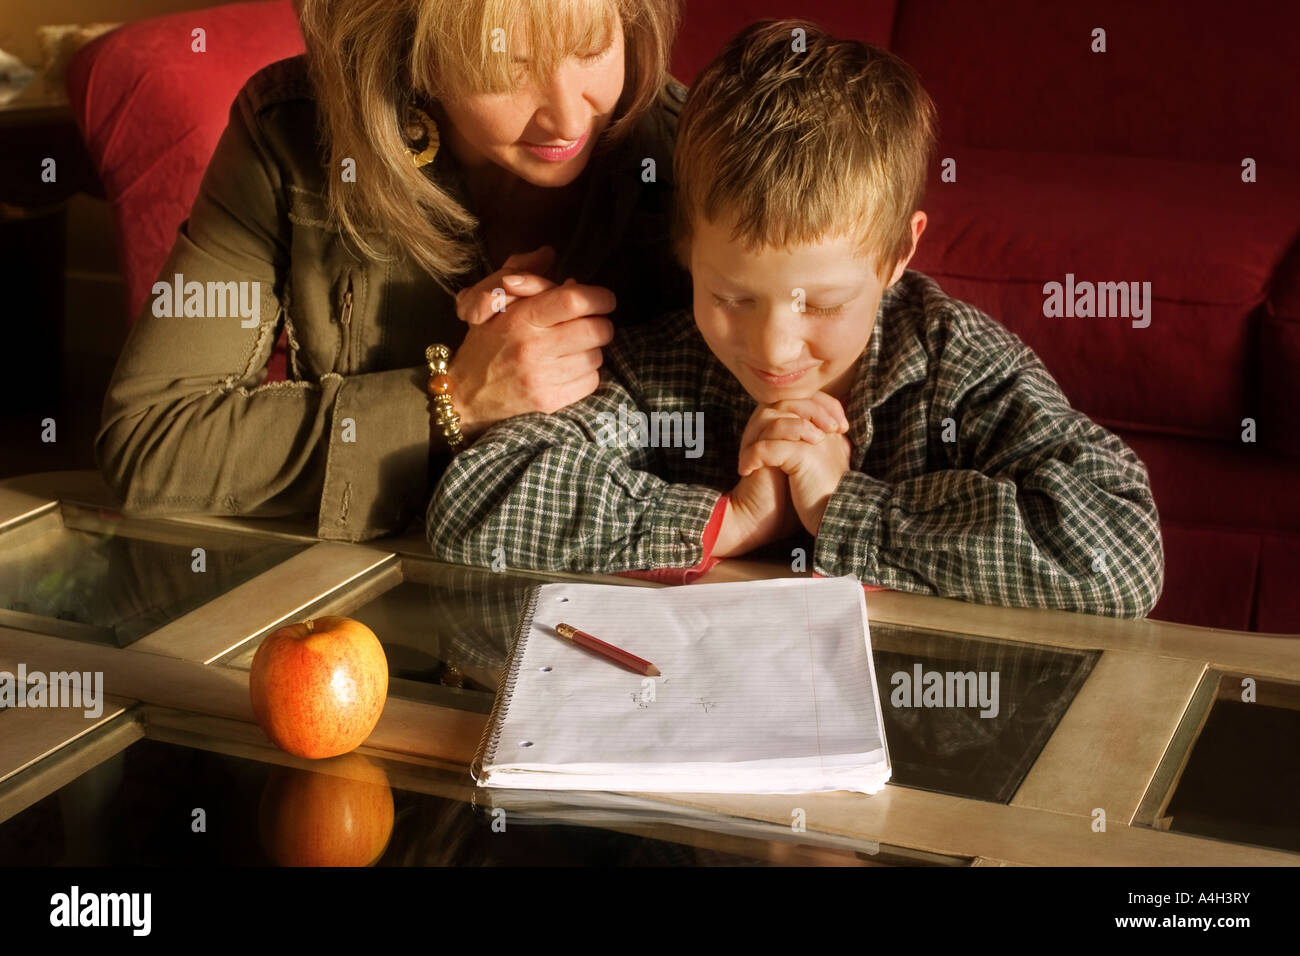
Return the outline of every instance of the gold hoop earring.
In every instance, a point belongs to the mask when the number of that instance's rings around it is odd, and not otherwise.
[[[440,137],[438,127],[432,118],[424,110],[412,106],[412,111],[419,124],[424,130],[426,142],[422,150],[408,146],[407,151],[410,156],[415,167],[420,168],[433,161],[437,153],[440,143]]]

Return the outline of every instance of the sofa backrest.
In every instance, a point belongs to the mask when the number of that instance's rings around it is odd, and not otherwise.
[[[797,18],[807,19],[840,38],[859,40],[888,48],[898,5],[894,0],[807,0],[793,5],[789,0],[730,0],[724,3],[713,0],[687,0],[672,56],[672,74],[682,82],[691,86],[696,75],[733,35],[746,25],[757,20]]]
[[[1300,100],[1296,95],[1297,66],[1300,62],[1300,5],[1293,0],[1255,0],[1238,6],[1217,0],[996,0],[903,0],[895,18],[890,48],[917,69],[940,111],[944,143],[1005,150],[1130,155],[1240,164],[1244,143],[1261,167],[1300,169]],[[1105,30],[1106,53],[1092,53],[1093,30]]]
[[[903,0],[895,17],[891,48],[918,71],[940,114],[940,157],[955,157],[962,171],[952,185],[932,178],[924,207],[932,219],[913,266],[937,278],[948,293],[973,303],[998,318],[1037,351],[1076,405],[1109,425],[1240,443],[1248,419],[1258,422],[1261,445],[1300,455],[1300,440],[1280,410],[1300,401],[1300,103],[1295,93],[1300,50],[1300,3],[1267,0],[1234,7],[1202,0],[1103,0],[963,2]],[[1044,318],[1044,285],[1067,277],[1101,281],[1147,280],[1154,303],[1151,327],[1129,331],[1112,320]],[[1243,181],[1245,158],[1256,161],[1257,181]],[[1105,53],[1093,52],[1094,30],[1105,30]]]

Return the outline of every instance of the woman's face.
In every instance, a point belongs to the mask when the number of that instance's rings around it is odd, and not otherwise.
[[[561,62],[544,86],[526,76],[518,92],[494,94],[472,94],[456,102],[441,104],[453,128],[443,133],[460,163],[471,168],[493,164],[538,187],[563,187],[573,182],[584,170],[595,142],[610,122],[624,86],[624,44],[621,20],[615,11],[612,42],[603,49],[582,50]],[[513,50],[499,55],[510,56],[521,73],[530,56],[529,50]]]

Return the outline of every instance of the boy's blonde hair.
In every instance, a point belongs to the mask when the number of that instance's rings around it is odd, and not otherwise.
[[[859,254],[875,253],[877,273],[884,282],[912,248],[910,218],[921,202],[936,137],[936,110],[914,71],[894,54],[865,43],[835,39],[814,24],[800,19],[756,22],[739,32],[698,76],[681,113],[674,160],[675,190],[673,232],[674,254],[686,266],[697,216],[715,224],[733,223],[732,238],[749,248],[786,246],[841,235],[857,236]]]
[[[681,0],[294,0],[317,100],[328,165],[329,220],[369,259],[389,259],[390,240],[450,292],[451,279],[473,265],[476,218],[409,160],[405,129],[414,122],[413,108],[478,92],[506,92],[517,88],[527,76],[544,81],[565,57],[601,49],[611,40],[616,10],[621,17],[625,43],[625,81],[615,116],[596,145],[590,163],[630,133],[642,115],[652,107],[667,77],[667,66],[680,14]],[[510,54],[525,45],[530,53],[529,73],[515,76]],[[356,182],[344,183],[338,171],[348,156],[356,162]],[[495,29],[504,31],[506,55],[493,49]]]

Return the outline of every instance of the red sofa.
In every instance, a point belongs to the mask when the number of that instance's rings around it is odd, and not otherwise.
[[[689,0],[673,61],[674,74],[687,84],[727,37],[752,19],[798,13],[837,33],[889,47],[917,69],[940,111],[940,158],[955,161],[956,182],[942,182],[937,163],[925,206],[930,221],[913,264],[952,294],[996,316],[1038,352],[1075,405],[1123,436],[1147,463],[1162,520],[1167,560],[1166,590],[1152,617],[1191,624],[1286,633],[1300,633],[1300,408],[1300,128],[1294,103],[1294,64],[1300,61],[1300,6],[1255,4],[1249,17],[1224,16],[1222,4],[1199,1],[1134,5],[1120,0],[1045,5],[1033,0],[1007,0],[996,5],[936,0],[829,0],[711,3]],[[281,0],[170,16],[125,26],[84,49],[70,69],[68,89],[117,217],[131,316],[138,312],[167,254],[240,84],[261,65],[302,50],[289,3]],[[1044,283],[1067,281],[1067,273],[1080,282],[1151,282],[1150,325],[1136,328],[1128,318],[1045,317]],[[188,39],[195,25],[208,29],[208,56],[190,53]],[[1245,158],[1255,160],[1257,182],[1242,182]],[[1092,52],[1096,28],[1105,30],[1106,52]],[[1255,441],[1243,441],[1246,419],[1254,421]],[[270,376],[284,377],[281,353]]]

